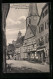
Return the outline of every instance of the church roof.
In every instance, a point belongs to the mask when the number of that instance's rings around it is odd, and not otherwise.
[[[30,25],[30,28],[34,35],[36,35],[36,27],[34,25]]]

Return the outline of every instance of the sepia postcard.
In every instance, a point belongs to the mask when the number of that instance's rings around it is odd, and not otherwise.
[[[3,73],[46,73],[50,72],[50,61],[49,46],[49,4],[45,2],[46,3],[2,3],[2,23],[3,39]]]

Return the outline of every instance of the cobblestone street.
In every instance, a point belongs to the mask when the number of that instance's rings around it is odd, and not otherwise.
[[[7,73],[10,73],[8,72],[13,73],[28,73],[26,72],[30,73],[43,72],[49,72],[50,70],[49,69],[49,65],[47,64],[43,64],[45,65],[37,63],[32,63],[28,61],[18,60],[20,61],[16,60],[7,60],[6,63],[11,66],[11,68],[10,72],[7,68]]]

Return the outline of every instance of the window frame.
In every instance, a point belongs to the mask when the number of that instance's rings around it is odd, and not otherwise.
[[[45,37],[45,43],[48,43],[49,41],[49,34],[46,34]]]

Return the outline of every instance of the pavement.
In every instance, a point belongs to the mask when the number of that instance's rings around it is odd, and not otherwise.
[[[16,68],[22,68],[23,67],[35,69],[40,71],[44,73],[45,72],[50,72],[50,68],[49,64],[43,64],[45,65],[38,63],[32,63],[28,61],[20,60],[6,60],[7,65],[8,64],[11,64],[11,67]]]

